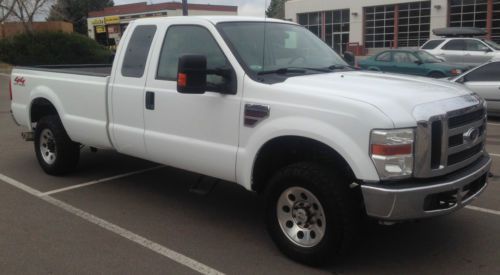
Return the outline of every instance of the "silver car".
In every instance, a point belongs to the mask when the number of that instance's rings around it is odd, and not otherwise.
[[[488,114],[496,116],[500,116],[500,59],[496,59],[473,69],[459,76],[452,78],[451,81],[463,84],[486,100],[487,106]]]
[[[490,40],[478,38],[469,38],[466,37],[462,38],[442,38],[429,40],[420,48],[436,56],[444,59],[448,62],[460,64],[477,66],[493,59],[500,58],[500,45]]]

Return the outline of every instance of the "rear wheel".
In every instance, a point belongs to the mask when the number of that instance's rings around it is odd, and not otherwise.
[[[266,219],[268,230],[274,242],[283,253],[294,260],[311,265],[317,265],[333,259],[347,248],[357,234],[362,216],[355,198],[351,194],[347,179],[320,165],[312,163],[299,163],[288,166],[277,173],[271,180],[266,193]]]
[[[52,175],[60,175],[73,171],[78,162],[80,153],[80,148],[79,144],[72,141],[67,134],[58,116],[47,116],[40,119],[35,130],[34,145],[37,158],[40,165],[45,172]]]

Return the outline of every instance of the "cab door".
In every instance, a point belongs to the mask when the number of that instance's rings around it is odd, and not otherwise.
[[[113,145],[119,152],[143,158],[146,156],[146,148],[144,142],[144,111],[143,107],[144,87],[146,83],[146,70],[150,57],[151,46],[153,45],[157,27],[156,25],[142,25],[136,26],[132,22],[123,40],[129,42],[125,45],[127,49],[119,49],[120,55],[116,57],[118,61],[115,63],[113,75],[109,88],[110,126],[109,125]]]
[[[466,47],[466,39],[451,39],[441,48],[443,52],[442,56],[446,59],[447,62],[452,63],[464,64],[464,57],[466,53],[465,51]]]
[[[162,31],[162,41],[158,41],[155,51],[159,54],[150,68],[145,90],[145,142],[149,159],[171,166],[230,181],[235,181],[235,169],[239,135],[240,112],[242,91],[238,87],[236,72],[227,57],[230,52],[220,36],[212,25],[175,25],[167,25]],[[207,78],[208,86],[205,94],[182,94],[177,92],[177,74],[179,57],[187,54],[204,55],[207,59],[207,66],[209,70],[224,69],[231,71],[233,76],[228,78],[210,74]]]

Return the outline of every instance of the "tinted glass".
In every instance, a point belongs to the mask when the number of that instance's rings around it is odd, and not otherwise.
[[[423,47],[422,45],[422,49],[425,49],[430,50],[434,49],[438,46],[444,42],[444,40],[430,40],[432,41],[428,41]]]
[[[489,50],[489,48],[481,42],[476,40],[467,40],[466,43],[466,51],[484,51]]]
[[[233,22],[229,23],[219,23],[220,29],[228,42],[247,68],[256,73],[263,71],[294,67],[322,68],[326,68],[333,65],[347,65],[340,56],[335,53],[330,47],[309,31],[303,27],[290,24],[282,23],[242,22]]]
[[[377,56],[376,61],[386,62],[390,62],[391,60],[391,52],[384,52],[386,53],[382,53]]]
[[[500,62],[493,62],[475,70],[465,76],[465,81],[470,82],[482,81],[491,82],[500,82]]]
[[[461,39],[450,40],[446,45],[444,45],[442,49],[447,50],[460,51],[464,51],[466,47],[465,40]]]
[[[123,63],[122,70],[122,75],[126,77],[131,77],[140,78],[143,76],[145,68],[148,55],[151,47],[152,41],[156,31],[156,26],[145,25],[136,27],[129,41]]]
[[[162,48],[157,73],[157,79],[173,80],[177,80],[178,65],[178,61],[181,56],[188,54],[203,55],[207,57],[207,69],[227,68],[229,65],[226,58],[213,37],[207,29],[199,26],[191,26],[186,25],[182,26],[173,26],[168,29]],[[208,84],[220,84],[224,81],[222,77],[214,75],[208,75],[207,80]]]

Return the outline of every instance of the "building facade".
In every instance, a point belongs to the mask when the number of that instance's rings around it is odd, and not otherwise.
[[[182,4],[179,2],[173,2],[154,4],[147,4],[147,2],[128,4],[109,7],[99,11],[90,12],[87,19],[88,27],[88,36],[93,39],[104,45],[111,46],[117,45],[128,24],[133,20],[140,18],[164,16],[182,16]],[[206,4],[188,4],[189,15],[237,15],[238,11],[237,6],[214,5]]]
[[[432,30],[437,28],[450,27],[474,27],[483,28],[488,31],[488,38],[500,44],[500,0],[376,0],[365,1],[359,0],[288,0],[285,7],[285,18],[306,26],[306,27],[321,38],[338,52],[344,52],[348,46],[351,49],[359,49],[359,52],[372,53],[388,48],[406,48],[419,47],[429,39],[433,37]]]

